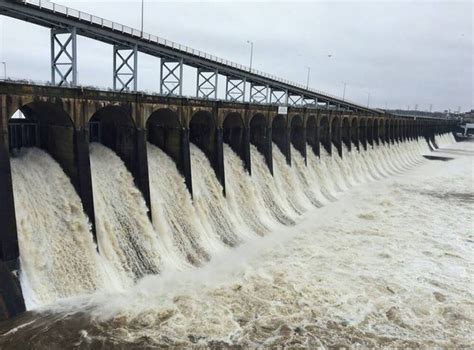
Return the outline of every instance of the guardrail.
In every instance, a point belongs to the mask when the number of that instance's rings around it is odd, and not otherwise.
[[[309,88],[302,84],[293,82],[289,80],[242,65],[207,53],[151,34],[146,33],[128,26],[123,25],[85,12],[73,9],[45,0],[21,0],[25,5],[35,7],[73,18],[77,20],[109,29],[127,35],[183,52],[234,68],[262,77],[300,89],[317,94],[321,95],[328,98],[339,100],[352,104],[361,106],[359,104],[350,100],[344,99],[320,90]]]

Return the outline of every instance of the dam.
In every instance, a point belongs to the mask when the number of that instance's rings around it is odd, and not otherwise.
[[[184,269],[194,266],[202,266],[221,250],[237,247],[250,236],[266,236],[278,225],[292,226],[300,215],[312,207],[320,207],[336,198],[337,193],[368,176],[373,179],[401,170],[422,147],[436,149],[439,141],[446,142],[457,121],[425,118],[409,118],[378,111],[359,111],[313,106],[294,106],[281,110],[278,105],[269,105],[110,91],[1,82],[0,87],[0,161],[0,187],[3,199],[0,205],[1,281],[1,318],[6,319],[32,308],[53,303],[58,300],[99,290],[124,290],[146,276],[159,274],[171,268]]]

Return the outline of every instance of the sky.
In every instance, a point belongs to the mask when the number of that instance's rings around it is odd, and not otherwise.
[[[365,106],[394,109],[411,109],[441,111],[448,109],[466,111],[474,108],[473,32],[474,2],[442,1],[259,1],[209,1],[145,1],[144,31],[241,64],[250,65],[250,40],[254,43],[253,68],[306,85],[308,66],[310,71],[309,86],[342,97],[345,88],[345,98]],[[0,21],[0,62],[6,62],[7,76],[17,79],[50,80],[50,46],[49,29],[1,16]],[[78,84],[112,88],[112,46],[80,36],[78,40]],[[141,21],[141,1],[75,1],[63,0],[58,3],[139,29]],[[160,73],[159,58],[138,54],[138,89],[158,92]],[[182,93],[195,96],[196,72],[194,68],[186,67]],[[224,77],[219,77],[219,97],[223,97]],[[4,67],[0,66],[0,76]]]

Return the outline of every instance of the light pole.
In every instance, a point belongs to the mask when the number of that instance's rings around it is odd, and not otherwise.
[[[345,98],[346,86],[347,85],[346,82],[343,82],[344,85],[343,90],[343,95],[342,99],[344,102]]]
[[[306,89],[310,89],[309,88],[310,75],[311,67],[307,66],[306,66],[307,70],[307,78],[306,85]]]
[[[4,80],[7,80],[7,69],[6,62],[0,62],[3,64],[4,68]]]
[[[369,108],[370,100],[370,93],[368,92],[364,92],[368,95],[367,102],[367,108]]]
[[[144,21],[144,0],[142,0],[141,5],[141,36],[143,37]]]
[[[250,44],[251,48],[250,55],[250,71],[252,70],[253,56],[253,47],[254,43],[251,41],[247,40],[247,43]]]

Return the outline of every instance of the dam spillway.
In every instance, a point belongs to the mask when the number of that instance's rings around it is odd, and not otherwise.
[[[278,114],[276,107],[229,106],[210,101],[191,102],[166,98],[162,103],[113,102],[54,98],[32,99],[19,93],[2,97],[2,170],[1,185],[7,195],[2,214],[2,260],[18,274],[27,308],[50,304],[60,299],[100,290],[126,288],[142,277],[171,269],[185,269],[204,264],[218,252],[235,247],[252,238],[268,235],[279,225],[293,225],[309,209],[337,199],[339,193],[359,183],[396,173],[419,160],[421,151],[449,137],[451,125],[444,121],[413,121],[382,115],[360,115],[347,111],[334,111],[293,108],[285,115]],[[29,124],[35,125],[35,132],[8,133],[23,122],[9,119],[17,109],[21,109]],[[6,300],[5,305],[24,302],[20,292],[15,299]],[[131,98],[114,94],[113,98]],[[5,310],[6,317],[14,315]]]

